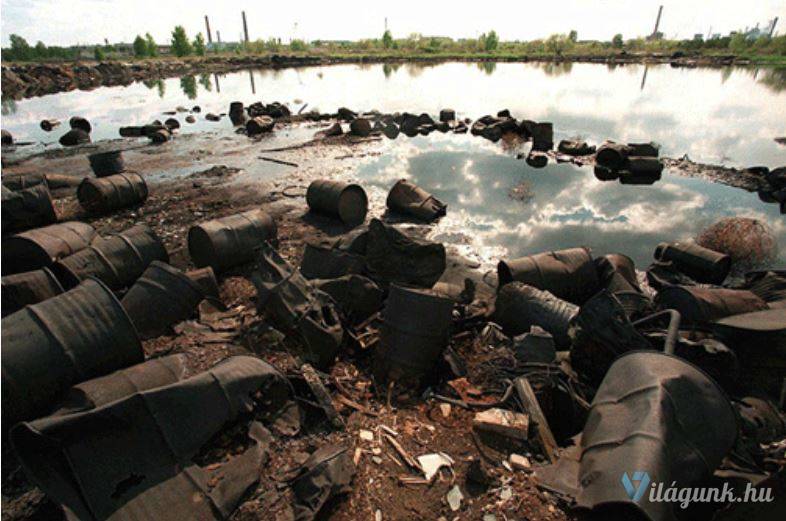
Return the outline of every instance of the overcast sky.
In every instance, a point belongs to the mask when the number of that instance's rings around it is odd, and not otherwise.
[[[385,16],[395,38],[413,33],[454,37],[473,37],[491,29],[495,29],[503,40],[521,40],[545,37],[553,33],[577,29],[580,39],[609,39],[618,31],[627,38],[649,34],[654,26],[658,5],[665,5],[661,28],[667,37],[688,38],[695,33],[724,32],[766,22],[774,16],[781,17],[775,32],[783,35],[786,18],[786,0],[506,0],[465,2],[434,0],[399,0],[379,2],[360,0],[305,1],[203,0],[2,0],[2,45],[7,45],[11,33],[19,34],[32,44],[39,40],[51,45],[92,44],[107,39],[111,42],[131,42],[137,33],[151,32],[159,43],[169,41],[172,26],[183,24],[190,36],[205,30],[204,15],[209,15],[213,32],[219,30],[224,41],[237,41],[242,33],[241,10],[246,10],[251,39],[277,37],[287,41],[292,37],[308,39],[359,39],[382,36]]]

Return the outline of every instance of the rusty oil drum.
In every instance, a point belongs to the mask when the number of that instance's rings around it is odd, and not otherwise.
[[[2,264],[3,274],[25,272],[52,265],[56,260],[73,254],[89,246],[98,234],[90,224],[75,221],[71,221],[43,227],[24,232],[2,239]]]
[[[91,168],[97,178],[105,177],[121,173],[125,171],[125,164],[121,151],[108,151],[91,154],[88,157]]]
[[[9,430],[15,423],[43,415],[61,393],[73,385],[143,361],[143,350],[135,329],[124,309],[111,291],[98,280],[89,279],[72,290],[37,304],[31,305],[2,319],[2,423]]]
[[[257,209],[205,222],[191,227],[188,233],[188,247],[191,258],[197,267],[211,266],[216,274],[226,271],[230,268],[250,262],[255,259],[255,249],[267,241],[275,239],[277,232],[277,227],[272,217],[262,209]]]
[[[55,223],[58,219],[47,183],[42,183],[16,191],[11,190],[4,185],[2,187],[2,229],[3,233],[23,231],[28,229]]]
[[[201,288],[180,270],[160,261],[153,261],[123,297],[121,303],[136,328],[141,339],[154,338],[167,332],[169,326],[189,318],[204,297]]]
[[[406,288],[392,284],[383,312],[383,325],[381,333],[381,347],[376,351],[375,372],[380,381],[392,381],[416,385],[435,365],[449,341],[453,304],[451,300],[437,295],[429,290]]]
[[[148,188],[143,177],[136,173],[122,173],[100,178],[85,178],[77,189],[77,197],[81,206],[88,212],[92,214],[103,214],[128,207],[143,203],[148,198]]]
[[[521,282],[539,289],[548,291],[558,298],[577,304],[582,304],[599,290],[600,285],[596,268],[593,263],[590,248],[582,247],[542,253],[507,261],[499,261],[497,269],[500,289],[506,284],[515,281]]]
[[[62,286],[48,267],[37,270],[9,275],[2,277],[2,290],[0,294],[2,302],[2,316],[4,317],[21,309],[28,305],[43,301],[65,292]]]
[[[311,211],[327,215],[339,219],[349,226],[356,226],[364,222],[368,208],[368,200],[365,192],[361,186],[338,181],[321,179],[314,181],[309,185],[306,196],[307,203]]]
[[[97,240],[88,248],[60,260],[53,265],[52,270],[65,287],[73,287],[89,277],[94,277],[102,281],[112,290],[118,290],[132,285],[153,260],[168,262],[168,255],[163,244],[151,228],[146,225],[137,225],[118,234]]]
[[[189,271],[184,274],[201,289],[202,293],[205,298],[211,298],[216,300],[220,300],[220,291],[217,279],[212,268],[210,266]]]
[[[691,242],[675,242],[673,243],[662,243],[657,246],[654,256],[656,260],[670,262],[680,271],[698,282],[714,284],[721,284],[728,275],[732,262],[730,256],[698,245]]]

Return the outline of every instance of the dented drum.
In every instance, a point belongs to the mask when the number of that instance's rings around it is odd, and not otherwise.
[[[675,242],[673,243],[662,243],[657,246],[654,256],[656,260],[672,263],[677,270],[687,275],[698,282],[713,284],[721,284],[727,276],[731,267],[731,257],[691,242]]]
[[[220,273],[232,267],[247,263],[255,260],[254,250],[265,242],[275,238],[277,233],[277,227],[271,216],[262,210],[253,210],[205,222],[190,228],[188,235],[188,248],[191,257],[197,267],[211,266],[215,273]]]
[[[125,166],[121,151],[110,151],[106,152],[95,153],[88,156],[89,163],[96,177],[105,177],[121,173],[125,171]]]
[[[92,279],[84,282],[72,290],[38,304],[31,305],[2,319],[2,419],[5,429],[11,428],[16,422],[44,415],[55,399],[72,385],[141,362],[143,358],[143,351],[135,329],[121,305],[109,289],[99,281]]]
[[[16,191],[12,191],[3,184],[2,189],[2,229],[3,233],[20,231],[51,224],[57,221],[57,216],[48,187],[45,182],[34,186]]]
[[[103,214],[142,203],[148,198],[148,188],[143,177],[136,173],[125,173],[99,178],[85,178],[77,189],[77,195],[80,205],[88,212],[94,214]]]
[[[9,275],[2,277],[2,290],[0,294],[2,298],[2,316],[4,317],[21,309],[28,305],[38,303],[63,293],[64,289],[51,271],[47,267],[37,270]]]
[[[89,246],[97,235],[95,229],[87,223],[73,221],[56,224],[31,230],[17,234],[2,240],[2,262],[3,274],[29,271],[52,265],[55,260],[75,253]]]

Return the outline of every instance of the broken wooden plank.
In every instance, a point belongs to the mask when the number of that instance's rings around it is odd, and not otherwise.
[[[301,368],[302,374],[306,382],[316,398],[318,403],[325,413],[332,426],[338,430],[343,430],[345,425],[343,420],[336,410],[331,397],[321,380],[315,369],[309,364],[304,364]]]
[[[557,461],[557,456],[558,446],[547,421],[543,413],[536,396],[527,378],[522,376],[513,380],[514,388],[525,410],[529,415],[531,422],[535,423],[539,439],[546,455],[553,464]]]
[[[390,444],[396,451],[403,460],[412,468],[422,473],[423,470],[418,461],[403,448],[394,438],[387,434],[383,434],[383,436]]]

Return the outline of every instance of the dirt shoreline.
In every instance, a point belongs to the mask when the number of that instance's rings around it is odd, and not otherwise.
[[[229,57],[223,56],[183,59],[169,59],[122,62],[114,61],[94,62],[9,64],[2,65],[2,97],[20,99],[73,90],[89,90],[102,86],[128,85],[136,81],[153,80],[198,73],[222,73],[251,68],[282,68],[359,63],[413,63],[436,64],[450,61],[473,62],[559,62],[613,64],[669,64],[675,67],[694,67],[748,66],[753,64],[752,59],[730,55],[715,55],[711,56],[674,54],[637,54],[621,52],[607,55],[537,56],[503,56],[483,57],[460,55],[419,56],[405,57],[375,56],[307,56],[285,55],[243,56]]]

